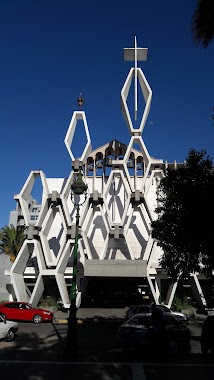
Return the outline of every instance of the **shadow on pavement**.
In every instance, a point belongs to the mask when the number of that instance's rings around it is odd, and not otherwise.
[[[210,360],[213,361],[213,355],[209,355],[205,358],[202,354],[190,353],[171,355],[166,356],[165,351],[156,350],[154,346],[152,349],[125,350],[117,343],[117,329],[124,321],[120,318],[106,318],[98,316],[91,318],[78,319],[77,331],[78,337],[78,352],[75,360],[78,362],[85,362],[89,363],[98,362],[113,363],[162,362],[187,362],[202,363]],[[38,328],[38,333],[19,333],[15,342],[0,345],[0,360],[38,361],[63,362],[67,365],[68,363],[64,361],[64,352],[66,340],[67,329],[67,325],[57,325],[51,324],[49,335],[44,337],[44,335],[40,334]],[[193,339],[200,339],[196,335]]]
[[[40,334],[38,328],[38,332],[27,333],[19,332],[16,337],[15,341],[8,343],[4,342],[0,343],[0,360],[16,360],[57,361],[63,361],[63,357],[66,340],[67,329],[67,325],[57,325],[51,324],[49,335]],[[96,360],[100,357],[104,358],[105,353],[114,349],[117,344],[116,336],[118,326],[122,323],[121,319],[97,317],[95,315],[93,318],[83,319],[78,319],[77,329],[78,339],[78,360]]]

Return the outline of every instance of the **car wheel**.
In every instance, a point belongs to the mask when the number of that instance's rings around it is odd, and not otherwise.
[[[208,348],[205,344],[201,344],[201,348],[202,354],[207,354],[208,352]]]
[[[7,334],[4,340],[7,342],[13,341],[15,337],[15,331],[14,333],[13,329],[10,329],[7,333]]]
[[[33,320],[34,323],[38,324],[42,322],[42,318],[39,314],[35,314],[37,315],[34,315]]]

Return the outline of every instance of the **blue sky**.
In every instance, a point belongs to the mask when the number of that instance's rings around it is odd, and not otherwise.
[[[139,47],[148,47],[148,60],[140,64],[153,92],[153,98],[151,108],[143,134],[144,141],[151,156],[171,162],[175,161],[184,162],[190,148],[203,149],[214,159],[214,128],[212,120],[214,101],[213,91],[214,87],[214,42],[206,49],[196,47],[192,42],[191,23],[196,0],[164,0],[122,0],[84,0],[80,1],[62,0],[0,0],[0,107],[1,149],[0,228],[9,223],[9,212],[15,208],[14,194],[19,193],[31,170],[42,170],[47,177],[68,177],[71,169],[70,157],[65,147],[64,140],[73,112],[78,109],[76,100],[81,91],[85,100],[84,108],[92,142],[93,150],[114,138],[128,144],[130,137],[128,129],[121,112],[120,93],[132,64],[123,60],[123,47],[133,47],[136,34]]]

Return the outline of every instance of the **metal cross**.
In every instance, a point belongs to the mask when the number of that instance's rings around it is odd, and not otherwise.
[[[134,88],[135,100],[134,105],[135,103],[135,111],[134,109],[135,116],[135,120],[137,120],[137,110],[138,112],[137,105],[137,62],[140,61],[145,61],[147,60],[148,48],[138,48],[137,45],[137,39],[135,35],[134,46],[134,48],[124,48],[124,60],[127,61],[134,61],[135,63],[135,84]]]

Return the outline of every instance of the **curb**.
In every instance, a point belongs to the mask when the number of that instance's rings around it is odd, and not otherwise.
[[[54,318],[53,321],[54,324],[68,324],[68,318],[65,319],[61,318]],[[77,324],[79,324],[83,323],[82,320],[82,319],[77,318]]]
[[[53,323],[58,324],[67,324],[68,322],[68,318],[64,319],[60,318],[54,318],[53,321]]]
[[[56,324],[68,324],[68,321],[66,320],[54,320],[53,323]]]

